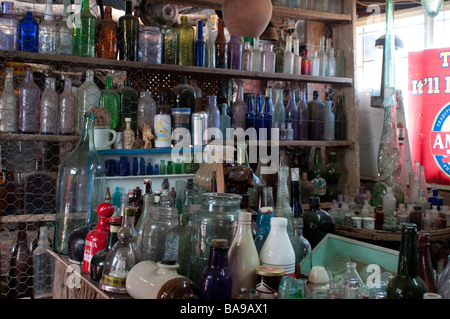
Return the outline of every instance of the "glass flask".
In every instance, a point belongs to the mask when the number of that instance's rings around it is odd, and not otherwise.
[[[295,277],[300,278],[302,274],[301,271],[302,267],[301,264],[303,264],[304,269],[309,270],[312,268],[312,261],[311,246],[309,242],[303,235],[303,219],[300,217],[294,217],[293,220],[293,234],[290,238],[295,254],[295,260],[296,258],[295,267]]]
[[[231,106],[231,114],[232,112],[231,121],[231,125],[233,129],[242,128],[244,131],[246,127],[245,119],[245,116],[247,112],[247,106],[244,100],[244,91],[243,84],[244,84],[242,80],[238,80],[238,90],[236,100]]]
[[[176,29],[178,33],[178,64],[181,65],[194,66],[194,29],[188,22],[188,17],[184,15],[180,17],[181,23],[177,25]]]
[[[56,53],[63,55],[72,55],[73,45],[73,29],[69,28],[68,21],[68,17],[70,16],[70,12],[68,12],[68,5],[63,4],[63,12],[61,21],[58,23],[56,31],[57,35],[56,42]]]
[[[18,131],[24,133],[38,133],[40,121],[39,122],[40,114],[39,110],[40,106],[40,90],[38,86],[34,83],[33,72],[32,68],[27,68],[26,70],[24,82],[18,87],[18,107],[19,111],[18,124]]]
[[[218,193],[205,193],[201,195],[201,207],[191,215],[192,234],[191,238],[192,248],[191,263],[193,270],[191,279],[195,282],[199,283],[203,269],[207,266],[208,262],[211,240],[220,238],[228,240],[228,243],[231,244],[236,230],[238,215],[240,208],[242,197],[236,194]]]
[[[283,100],[283,94],[284,90],[282,89],[278,89],[277,91],[276,98],[276,102],[274,106],[273,113],[273,123],[274,127],[279,128],[281,128],[284,123],[285,125],[286,119],[286,111],[285,106]]]
[[[295,97],[295,90],[293,89],[289,89],[289,95],[288,102],[285,109],[286,119],[286,123],[291,123],[293,130],[293,137],[294,141],[299,139],[299,117],[298,110]]]
[[[293,42],[292,36],[286,36],[286,49],[284,55],[284,62],[283,73],[292,74],[294,73],[294,53],[292,50],[292,46]]]
[[[304,214],[299,217],[302,217],[304,221],[304,237],[310,242],[312,250],[328,233],[335,233],[335,223],[333,217],[324,210],[320,209],[320,199],[317,197],[311,197],[309,209],[305,210]]]
[[[308,107],[309,119],[309,138],[312,140],[323,140],[324,136],[324,127],[325,105],[323,102],[319,100],[319,92],[314,90],[313,95],[313,100],[307,103]]]
[[[105,258],[105,263],[103,267],[102,274],[99,284],[101,289],[109,292],[123,294],[127,294],[126,285],[126,278],[131,269],[142,260],[141,254],[137,248],[135,242],[131,227],[124,224],[119,230],[117,234],[118,240],[112,247]]]
[[[39,53],[55,54],[57,53],[56,49],[57,37],[57,24],[53,16],[53,0],[46,0],[45,5],[45,10],[44,19],[40,22],[39,27]]]
[[[213,95],[210,95],[206,97],[206,105],[205,112],[207,113],[208,117],[208,128],[216,128],[220,129],[220,112],[217,106],[217,96]]]
[[[98,37],[96,47],[96,55],[98,58],[113,59],[117,59],[117,39],[118,35],[117,24],[112,18],[112,7],[105,7],[104,10],[104,18],[98,21],[97,33]]]
[[[346,283],[348,287],[350,280],[353,280],[352,285],[353,288],[356,288],[357,292],[356,294],[362,297],[364,293],[365,289],[365,284],[363,280],[356,269],[358,263],[354,262],[347,262],[346,265],[346,270],[343,276],[340,280],[339,282],[341,286],[341,294],[343,297],[343,299],[352,299],[350,298],[345,298],[350,296],[346,292]],[[353,298],[356,299],[358,298]]]
[[[31,11],[27,11],[26,14],[19,24],[18,33],[18,46],[17,50],[25,52],[33,52],[37,53],[39,46],[39,26],[36,20],[34,19]]]
[[[75,134],[75,126],[76,104],[76,96],[72,92],[72,81],[70,77],[66,77],[64,80],[64,88],[63,92],[59,96],[59,117],[58,132],[63,135],[68,134]]]
[[[78,228],[95,222],[96,211],[96,207],[103,201],[106,188],[105,173],[103,162],[97,152],[94,145],[94,126],[95,114],[91,113],[85,113],[84,120],[84,128],[79,142],[75,149],[63,160],[58,171],[56,203],[55,231],[53,248],[57,253],[64,254],[68,254],[68,240],[71,232]]]
[[[96,55],[97,18],[91,13],[89,4],[89,0],[82,0],[81,5],[81,10],[79,15],[75,16],[74,20],[73,35],[73,55],[77,56],[88,57],[95,57]]]
[[[119,60],[128,61],[138,61],[139,33],[139,18],[133,14],[132,1],[125,1],[125,14],[118,19],[118,56]]]
[[[14,73],[13,68],[6,68],[6,76],[4,82],[4,86],[0,98],[0,132],[16,132],[18,123],[18,98],[14,86]]]
[[[194,64],[195,66],[204,67],[205,65],[206,47],[206,43],[203,34],[203,21],[199,20],[197,24],[197,39],[195,40],[194,47]]]
[[[0,26],[0,50],[16,50],[18,39],[18,31],[19,21],[14,13],[14,2],[6,1],[2,1],[1,5]]]
[[[298,127],[298,139],[301,140],[308,140],[309,138],[309,114],[306,97],[306,90],[304,89],[300,89],[299,92],[299,100],[297,104],[298,114],[298,118],[299,122]]]
[[[131,129],[136,132],[137,128],[137,116],[139,93],[135,89],[131,87],[131,82],[128,78],[124,83],[123,87],[116,92],[120,95],[120,123],[123,129],[125,126],[125,118],[131,118]]]
[[[275,72],[275,65],[276,55],[274,51],[273,53],[273,45],[271,44],[262,44],[261,61],[261,71],[264,72]]]
[[[243,69],[242,68],[243,44],[242,43],[239,36],[232,35],[230,36],[230,40],[228,43],[228,52],[227,50],[228,58],[228,68],[230,69],[239,70]]]
[[[36,299],[51,299],[53,295],[54,270],[55,264],[54,256],[49,253],[48,250],[49,248],[50,250],[49,235],[47,226],[41,226],[39,229],[39,237],[38,246],[33,252],[33,261],[34,265],[33,270],[34,270],[33,277],[33,297]]]
[[[94,71],[89,69],[86,72],[85,82],[80,86],[77,92],[77,106],[76,129],[76,133],[81,134],[84,127],[84,116],[85,112],[89,112],[93,106],[100,106],[101,92],[99,88],[94,81]]]
[[[142,132],[145,124],[146,124],[152,128],[154,127],[154,118],[156,114],[156,103],[152,96],[152,91],[142,91],[138,100],[137,124],[137,130]]]
[[[108,75],[105,79],[105,89],[101,91],[100,106],[106,108],[110,115],[110,128],[115,129],[119,126],[120,118],[120,95],[113,89],[112,84],[112,77]],[[121,127],[125,129],[125,125]]]
[[[291,236],[293,235],[293,214],[292,209],[290,205],[290,197],[288,184],[289,172],[289,166],[280,166],[278,170],[278,176],[277,197],[275,210],[274,215],[276,217],[282,217],[286,218],[287,222],[287,226],[286,227],[288,235]]]
[[[228,69],[228,44],[225,36],[224,27],[224,23],[223,19],[219,17],[218,20],[218,27],[217,36],[215,42],[216,65],[216,68]]]
[[[138,61],[144,62],[155,63],[161,64],[162,60],[162,37],[161,28],[154,26],[139,26],[139,42],[138,57]]]
[[[45,77],[45,86],[44,90],[41,95],[40,106],[40,134],[56,134],[57,132],[58,117],[59,101],[59,97],[55,89],[55,78],[51,77]]]
[[[169,64],[173,64],[178,65],[178,34],[176,30],[173,26],[173,21],[168,21],[166,26],[163,30],[163,54],[162,63]]]
[[[247,40],[244,44],[243,56],[242,57],[242,70],[247,71],[252,71],[253,61],[253,47],[252,47],[250,42],[248,41]]]

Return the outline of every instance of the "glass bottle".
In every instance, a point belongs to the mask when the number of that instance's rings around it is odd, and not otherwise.
[[[293,130],[293,139],[298,141],[299,137],[299,114],[296,102],[295,95],[295,90],[293,89],[289,89],[289,96],[285,111],[286,113],[286,123],[291,123]]]
[[[118,56],[119,60],[128,61],[138,61],[139,34],[139,18],[133,14],[132,1],[125,1],[125,14],[118,19],[118,40],[117,44],[118,48]]]
[[[320,38],[320,42],[318,54],[319,60],[319,75],[322,76],[328,76],[328,57],[325,50],[325,36],[321,36]]]
[[[281,46],[281,42],[278,42],[278,45],[273,50],[276,56],[275,63],[275,72],[278,73],[283,73],[284,69],[284,63],[285,63],[284,59],[285,51]]]
[[[274,211],[275,205],[273,199],[272,186],[264,186],[262,189],[262,196],[260,206],[257,212],[256,223],[257,229],[254,241],[255,241],[255,245],[259,254],[264,243],[270,231],[270,220],[274,215]]]
[[[176,30],[173,26],[173,22],[168,20],[167,25],[164,29],[163,38],[163,63],[168,64],[173,64],[178,65],[178,34]]]
[[[229,140],[231,139],[231,131],[230,133],[231,125],[231,118],[228,114],[227,108],[227,104],[226,103],[222,103],[221,105],[222,111],[220,117],[220,128],[222,132],[222,135],[224,139]]]
[[[300,44],[300,40],[298,39],[294,39],[293,42],[294,57],[294,61],[293,74],[300,75],[301,75],[302,56],[300,54],[300,47],[299,49]]]
[[[346,117],[345,112],[343,106],[343,96],[340,95],[336,97],[335,123],[335,140],[345,140],[346,138]]]
[[[67,9],[68,9],[68,4],[67,6],[64,2],[63,7],[63,12],[61,21],[58,24],[57,29],[56,48],[57,54],[68,55],[72,55],[73,45],[73,30],[69,27],[68,22],[68,18],[70,14]]]
[[[119,126],[120,120],[120,96],[118,92],[112,88],[113,81],[111,76],[106,76],[105,81],[105,89],[101,91],[100,106],[106,108],[110,115],[110,128],[115,129]],[[126,128],[123,125],[122,128]]]
[[[131,81],[128,79],[124,81],[124,85],[117,92],[120,97],[120,123],[122,128],[126,127],[125,126],[125,118],[131,118],[131,129],[136,132],[137,128],[137,118],[138,104],[139,94],[131,85]]]
[[[261,71],[264,72],[269,72],[274,73],[275,71],[275,67],[276,55],[274,51],[273,53],[273,45],[271,44],[262,44],[261,63]]]
[[[191,114],[195,113],[196,103],[196,99],[197,95],[195,90],[193,86],[189,85],[188,82],[187,76],[181,76],[179,84],[172,89],[172,96],[174,100],[172,104],[178,108],[188,108],[191,110]]]
[[[160,64],[162,63],[162,38],[163,36],[159,27],[155,26],[149,26],[145,25],[143,26],[139,26],[138,52],[138,61],[142,62],[146,62]]]
[[[230,271],[232,279],[232,291],[231,298],[236,299],[240,292],[240,288],[245,288],[248,290],[256,286],[257,282],[257,276],[255,270],[260,264],[259,257],[255,244],[253,240],[251,225],[252,223],[252,213],[241,211],[239,213],[237,230],[228,252],[228,267]]]
[[[292,168],[290,169],[291,175],[290,173],[291,179],[291,190],[292,192],[291,197],[291,201],[292,213],[294,218],[300,217],[303,213],[304,212],[302,202],[300,179],[300,169],[298,168]]]
[[[42,93],[40,103],[40,134],[56,134],[57,132],[59,101],[59,97],[55,89],[55,78],[51,77],[46,77],[45,82],[45,87]]]
[[[25,17],[20,21],[18,31],[18,50],[25,52],[33,52],[37,53],[39,49],[39,26],[36,20],[34,19],[31,11],[27,11]]]
[[[324,119],[324,140],[329,140],[327,141],[335,140],[335,115],[332,110],[332,106],[333,102],[326,100],[328,101],[324,101],[325,106]]]
[[[261,136],[262,141],[263,140],[265,139],[270,140],[271,138],[271,130],[273,126],[273,115],[274,117],[272,110],[273,110],[272,103],[272,99],[269,95],[265,97],[264,105],[263,120],[264,124],[263,126],[266,132],[265,135]]]
[[[206,45],[206,43],[203,34],[203,21],[199,20],[197,24],[197,40],[195,40],[194,47],[194,65],[197,66],[201,67],[205,67]]]
[[[311,71],[311,75],[316,76],[320,76],[321,73],[320,72],[321,70],[320,69],[321,61],[318,54],[318,50],[314,51],[314,54],[311,59],[312,66]]]
[[[446,266],[440,275],[439,278],[437,286],[438,292],[444,299],[450,299],[450,263],[447,261],[447,265]],[[449,260],[450,260],[450,255],[448,255],[447,260]]]
[[[273,115],[273,127],[276,127],[281,128],[283,123],[284,125],[286,122],[286,111],[285,106],[283,100],[283,94],[284,90],[282,89],[278,89],[277,91],[276,98],[276,102],[274,106]]]
[[[312,196],[314,196],[315,192],[316,192],[314,184],[311,183],[308,179],[308,173],[306,172],[302,172],[300,185],[302,202],[303,204],[309,203],[311,195]]]
[[[290,74],[294,74],[294,53],[292,50],[292,36],[286,36],[286,49],[284,53],[284,62],[283,73]]]
[[[228,265],[228,239],[213,239],[211,242],[209,257],[207,267],[202,272],[200,284],[200,299],[230,299],[232,295],[232,277]]]
[[[388,299],[423,299],[423,294],[427,292],[427,287],[425,282],[421,279],[419,275],[417,237],[417,225],[410,223],[403,223],[399,254],[398,269],[397,274],[388,283],[386,290],[388,295]]]
[[[122,294],[127,294],[126,285],[126,277],[131,269],[142,260],[141,254],[137,249],[131,227],[133,223],[128,224],[124,224],[117,233],[118,240],[112,247],[106,256],[101,278],[99,283],[101,289],[110,292]]]
[[[336,63],[336,77],[345,77],[346,75],[346,60],[344,54],[345,53],[341,50],[337,50]]]
[[[194,29],[188,22],[188,17],[183,14],[180,18],[181,23],[177,25],[176,29],[178,33],[178,64],[181,65],[194,66]]]
[[[216,128],[220,129],[220,112],[217,106],[217,101],[216,103],[217,97],[214,95],[210,95],[206,97],[206,105],[205,112],[207,113],[208,117],[208,128]]]
[[[218,27],[217,36],[215,42],[216,65],[216,68],[228,69],[228,44],[225,36],[224,27],[224,23],[223,19],[219,17],[218,20]]]
[[[336,152],[330,152],[329,157],[329,163],[325,166],[324,177],[326,181],[326,200],[331,202],[333,200],[337,200],[339,194],[341,194],[339,185],[342,174],[342,169],[337,163],[337,156]]]
[[[106,187],[105,182],[105,172],[102,161],[95,148],[93,137],[95,114],[89,113],[85,113],[84,128],[81,135],[80,141],[72,153],[67,156],[61,163],[58,173],[56,197],[56,205],[55,228],[53,249],[58,253],[63,254],[68,254],[68,240],[71,233],[78,227],[94,222],[96,208],[103,200]]]
[[[72,90],[72,81],[70,77],[66,77],[64,80],[64,88],[63,92],[59,96],[59,112],[58,133],[62,135],[71,134],[75,134],[76,97]]]
[[[0,32],[0,50],[16,50],[17,45],[18,41],[18,31],[19,21],[14,13],[14,2],[8,1],[2,1],[1,6],[0,27],[1,25]]]
[[[260,261],[261,265],[276,266],[283,267],[285,270],[285,275],[295,276],[295,253],[287,231],[288,220],[283,217],[274,217],[270,219],[271,225],[269,234],[260,251]]]
[[[263,96],[259,93],[256,97],[256,114],[255,127],[257,131],[257,136],[259,141],[260,140],[266,138],[267,138],[267,132],[264,132],[265,123],[264,120],[264,107],[263,102],[264,104]]]
[[[276,206],[274,216],[279,217],[283,217],[287,219],[287,232],[290,237],[293,233],[293,227],[292,223],[293,213],[292,209],[290,205],[290,197],[288,185],[289,171],[289,166],[280,166],[278,172],[278,181]]]
[[[118,240],[118,232],[121,227],[122,221],[122,216],[112,216],[109,220],[109,232],[106,247],[93,255],[90,262],[89,273],[90,278],[95,281],[99,282],[101,278],[105,264],[106,257],[108,253],[114,245]]]
[[[97,19],[90,11],[89,0],[82,0],[81,5],[81,10],[78,17],[77,15],[74,20],[73,35],[73,55],[77,56],[88,57],[95,57],[96,53]]]
[[[304,214],[301,216],[304,221],[304,237],[310,242],[312,249],[329,233],[334,233],[335,229],[335,223],[333,217],[324,210],[320,208],[320,199],[317,197],[310,197],[310,202],[309,209],[305,210]]]
[[[122,133],[122,140],[123,148],[126,149],[132,149],[135,139],[134,131],[131,128],[131,118],[125,118],[125,127]]]
[[[422,232],[418,234],[418,260],[419,276],[425,283],[429,292],[434,293],[438,293],[436,279],[434,273],[431,256],[430,243],[430,237],[429,233]]]
[[[297,103],[298,115],[298,120],[299,122],[297,130],[298,130],[298,139],[301,140],[308,140],[309,138],[309,114],[307,102],[306,97],[306,90],[304,89],[300,89],[299,92],[299,102]]]
[[[48,230],[47,226],[41,226],[39,229],[39,237],[38,246],[33,252],[33,271],[34,269],[33,278],[33,295],[34,299],[51,299],[53,296],[53,290],[54,272],[55,262],[54,258],[48,251],[50,247]]]
[[[6,68],[6,76],[4,82],[4,86],[0,98],[0,132],[16,132],[18,123],[18,98],[14,88],[14,75],[13,68]]]
[[[336,77],[336,59],[334,55],[334,48],[330,48],[329,54],[328,65],[328,76],[332,77]]]
[[[236,100],[232,105],[231,108],[232,117],[231,118],[231,125],[233,129],[242,128],[244,131],[246,127],[245,122],[245,117],[247,110],[247,106],[245,102],[244,101],[244,94],[243,81],[241,80],[237,80],[238,88]]]
[[[304,75],[312,75],[312,61],[308,56],[308,50],[303,50],[303,53],[301,65],[301,74]]]
[[[104,18],[99,20],[97,30],[97,36],[96,53],[98,58],[113,59],[117,59],[117,41],[118,35],[117,24],[112,18],[112,8],[108,6],[104,8]]]
[[[253,61],[253,48],[248,40],[244,44],[243,54],[242,61],[242,70],[247,71],[252,71]]]
[[[254,96],[253,94],[249,94],[248,97],[247,105],[248,105],[246,116],[246,124],[245,129],[252,128],[256,128],[256,114],[254,108]]]
[[[142,132],[145,124],[146,124],[152,128],[154,127],[154,118],[156,114],[156,101],[152,97],[152,91],[141,91],[140,96],[138,100],[137,123],[137,130]]]
[[[89,112],[92,107],[100,105],[101,96],[101,92],[99,88],[94,81],[94,71],[89,69],[86,72],[85,82],[80,86],[77,92],[77,107],[76,130],[76,134],[81,134],[84,127],[84,113]]]
[[[27,298],[31,298],[33,291],[33,255],[27,241],[27,224],[22,222],[18,226],[19,230],[17,235],[17,239],[9,264],[9,275],[8,273],[9,280],[8,285],[9,289],[8,296],[9,299]]]
[[[18,107],[19,111],[18,122],[18,131],[24,133],[39,133],[40,115],[40,91],[38,86],[34,83],[33,72],[32,68],[27,68],[26,70],[24,82],[18,87]]]
[[[310,169],[308,175],[308,177],[312,180],[316,178],[324,177],[325,173],[322,158],[321,148],[316,146],[313,160],[313,164]]]
[[[311,246],[307,239],[303,235],[303,219],[300,217],[293,217],[293,230],[294,230],[293,234],[290,238],[295,254],[296,259],[295,266],[295,278],[301,278],[302,274],[301,269],[302,269],[301,264],[304,263],[304,268],[308,270],[312,268],[312,259]]]
[[[365,283],[356,269],[357,267],[357,263],[355,262],[348,262],[345,264],[346,268],[345,272],[339,282],[341,286],[341,293],[343,297],[343,299],[350,299],[348,294],[346,294],[345,287],[346,281],[348,285],[348,280],[354,280],[353,285],[354,283],[353,287],[358,291],[356,292],[357,296],[360,296],[360,298],[355,298],[360,300],[364,293],[365,287]]]
[[[45,5],[45,10],[44,19],[40,22],[39,27],[39,53],[55,54],[57,53],[56,49],[57,35],[57,24],[53,17],[53,0],[46,0]]]
[[[319,100],[319,92],[314,90],[313,95],[313,100],[307,103],[308,107],[309,119],[309,138],[312,140],[323,140],[324,136],[324,122],[325,104]]]
[[[253,52],[252,67],[252,71],[256,72],[260,72],[261,70],[261,50],[259,40],[259,38],[253,38]]]
[[[242,69],[243,47],[243,45],[241,41],[239,36],[231,35],[230,36],[230,40],[228,43],[228,67],[229,69],[240,70]]]
[[[205,26],[206,32],[206,45],[205,66],[210,68],[214,68],[216,67],[216,63],[215,42],[215,38],[213,32],[213,25],[214,23],[211,17],[209,18],[208,18]]]

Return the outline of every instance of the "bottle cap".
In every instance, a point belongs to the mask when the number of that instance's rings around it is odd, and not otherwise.
[[[221,249],[228,249],[228,240],[226,239],[213,239],[211,242],[211,247]]]
[[[239,213],[238,220],[242,222],[251,222],[252,214],[250,212],[244,211],[240,211]]]
[[[97,215],[101,217],[108,218],[109,218],[113,215],[115,211],[114,207],[115,206],[110,203],[102,203],[97,206]]]

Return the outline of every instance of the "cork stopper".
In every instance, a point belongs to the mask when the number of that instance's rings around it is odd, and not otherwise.
[[[221,249],[228,249],[228,240],[226,239],[213,239],[211,242],[211,247]]]

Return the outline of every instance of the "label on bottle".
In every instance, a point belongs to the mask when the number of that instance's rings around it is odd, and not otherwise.
[[[300,179],[299,168],[291,168],[291,181],[299,181]]]
[[[124,277],[119,277],[115,276],[107,275],[103,273],[102,275],[102,279],[101,280],[103,285],[112,287],[117,288],[125,288],[126,286],[126,273]]]

